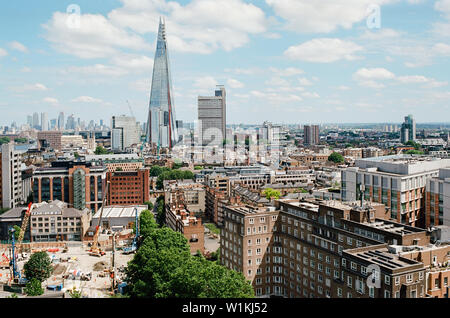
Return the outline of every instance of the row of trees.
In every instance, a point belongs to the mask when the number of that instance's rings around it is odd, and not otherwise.
[[[142,211],[140,218],[141,230],[143,241],[134,257],[128,264],[126,271],[126,279],[129,286],[128,294],[132,297],[173,298],[249,298],[254,297],[252,286],[242,274],[228,269],[214,262],[208,261],[200,254],[192,257],[187,240],[182,234],[166,227],[159,227],[150,211]]]
[[[162,189],[164,180],[177,180],[188,179],[192,179],[194,178],[194,174],[190,171],[186,170],[186,171],[176,169],[174,170],[171,169],[167,171],[164,171],[159,175],[157,179],[156,184],[157,189]]]

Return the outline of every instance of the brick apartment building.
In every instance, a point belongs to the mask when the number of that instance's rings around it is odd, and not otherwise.
[[[94,212],[98,210],[101,206],[105,187],[106,170],[106,166],[94,166],[90,163],[73,161],[55,161],[51,163],[51,167],[38,168],[33,171],[33,203],[39,203],[45,201],[59,200],[68,203],[70,207],[81,210],[87,208]]]
[[[176,190],[166,194],[166,200],[168,199],[165,206],[166,210],[166,223],[168,227],[175,231],[182,233],[188,241],[192,255],[199,251],[204,254],[204,227],[201,218],[195,217],[194,213],[189,211],[185,202],[184,194],[182,190]]]
[[[107,172],[106,178],[110,183],[109,191],[107,199],[108,205],[139,205],[150,200],[149,190],[150,192],[149,183],[149,169],[140,169],[135,171],[123,171]]]
[[[277,200],[274,208],[226,207],[224,213],[224,226],[221,231],[221,261],[222,265],[242,272],[247,279],[252,282],[257,297],[321,298],[400,297],[430,297],[426,279],[429,270],[418,255],[411,257],[396,253],[398,249],[423,250],[430,245],[430,238],[427,231],[388,220],[389,216],[383,204],[366,202],[362,208],[357,202],[345,204],[338,201],[304,200]],[[371,273],[380,280],[380,288],[371,289],[365,282]],[[446,273],[448,266],[449,253],[439,259],[442,265],[438,273]],[[445,244],[448,253],[450,246]],[[378,267],[368,267],[372,264]],[[439,279],[444,283],[444,277]]]
[[[40,131],[42,132],[38,132],[37,136],[38,144],[38,148],[43,148],[49,147],[54,149],[55,150],[61,150],[62,148],[62,132],[60,131]]]

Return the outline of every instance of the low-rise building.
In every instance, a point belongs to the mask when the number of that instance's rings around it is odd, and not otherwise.
[[[30,226],[31,240],[35,242],[60,241],[80,241],[90,226],[91,215],[91,211],[88,209],[79,210],[68,206],[68,204],[58,200],[48,202],[42,202],[39,204],[32,210],[29,222],[30,222]]]
[[[140,169],[136,171],[123,171],[107,172],[106,179],[110,182],[107,199],[108,205],[134,205],[143,204],[150,200],[150,186],[149,188],[150,175],[148,169]]]

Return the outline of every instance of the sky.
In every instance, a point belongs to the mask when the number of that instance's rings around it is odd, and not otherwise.
[[[108,123],[112,115],[133,114],[142,124],[147,118],[153,63],[159,19],[165,18],[177,120],[192,122],[197,119],[197,99],[199,95],[213,96],[216,85],[225,85],[227,92],[227,124],[260,124],[266,120],[277,123],[294,124],[402,122],[405,115],[412,114],[417,122],[450,122],[450,0],[253,0],[190,0],[176,1],[154,0],[35,0],[1,1],[0,10],[0,125],[23,124],[33,112],[47,112],[49,119],[57,118],[59,112],[79,117],[86,122],[104,120]]]

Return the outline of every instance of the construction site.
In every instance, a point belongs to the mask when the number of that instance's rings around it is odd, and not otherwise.
[[[119,287],[123,285],[124,269],[135,254],[131,253],[125,254],[122,247],[129,242],[125,241],[118,241],[113,254],[112,246],[106,244],[101,256],[92,255],[90,243],[76,242],[70,242],[64,243],[60,242],[38,243],[24,244],[23,250],[17,254],[16,265],[16,276],[7,256],[11,249],[0,245],[0,250],[4,259],[0,266],[0,298],[7,297],[14,293],[19,297],[27,297],[23,294],[24,286],[15,277],[24,277],[24,265],[29,259],[32,253],[43,251],[50,257],[53,269],[51,276],[41,284],[45,291],[43,297],[67,297],[66,293],[74,288],[82,293],[82,297],[89,298],[99,298],[108,297],[120,291]],[[104,244],[109,240],[105,236]]]

